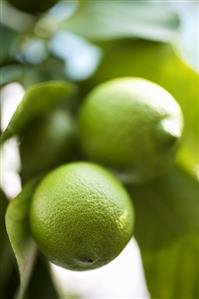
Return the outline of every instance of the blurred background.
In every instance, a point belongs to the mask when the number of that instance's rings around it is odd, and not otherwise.
[[[125,76],[140,76],[151,80],[160,84],[170,91],[180,103],[185,115],[185,130],[184,145],[180,151],[177,159],[186,171],[196,178],[199,178],[198,165],[194,159],[198,150],[196,143],[195,132],[199,115],[190,108],[198,106],[198,93],[197,89],[199,66],[199,1],[171,1],[89,0],[37,1],[10,0],[1,2],[1,12],[0,35],[1,39],[0,60],[1,114],[1,132],[5,129],[11,117],[22,98],[26,89],[39,82],[51,80],[68,80],[77,84],[79,89],[78,100],[82,100],[92,87],[101,82],[111,78]],[[148,276],[154,276],[147,271],[147,279],[144,273],[140,249],[134,238],[117,259],[103,268],[84,273],[71,272],[50,264],[50,279],[39,260],[35,271],[38,275],[37,280],[34,274],[27,298],[56,298],[55,291],[59,294],[60,298],[150,298],[150,294],[158,294],[160,299],[178,299],[199,298],[199,293],[194,285],[194,290],[190,295],[186,289],[187,297],[174,297],[175,292],[167,287],[174,282],[167,274],[158,280],[159,272],[156,268],[156,281],[147,283]],[[1,187],[9,200],[16,196],[21,191],[21,182],[19,174],[21,165],[18,149],[18,142],[17,138],[11,138],[1,149]],[[33,287],[40,288],[38,272],[43,278],[43,287],[40,291],[40,295],[34,296]],[[169,279],[161,291],[156,291],[154,286],[158,281]],[[16,269],[12,272],[7,280],[13,282],[13,289],[16,288]],[[161,259],[160,254],[152,266],[157,264]],[[198,280],[198,275],[192,278]],[[163,298],[162,293],[168,294]]]

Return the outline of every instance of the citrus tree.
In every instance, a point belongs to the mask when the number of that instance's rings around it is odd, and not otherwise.
[[[0,221],[1,225],[0,244],[0,297],[4,299],[59,298],[60,293],[53,284],[49,269],[49,261],[67,269],[78,271],[92,270],[109,263],[119,255],[131,238],[135,237],[140,249],[146,281],[151,298],[165,299],[199,299],[199,187],[198,178],[199,156],[199,79],[197,71],[197,60],[194,56],[194,44],[186,51],[181,32],[187,16],[181,12],[193,6],[193,12],[199,8],[197,2],[172,5],[168,2],[103,0],[28,1],[10,0],[2,4],[3,11],[0,30],[3,42],[0,58],[1,88],[12,82],[18,82],[25,88],[25,94],[0,138],[1,149],[10,138],[17,138],[21,162],[20,176],[22,184],[22,191],[10,201],[2,189],[0,193]],[[18,273],[13,262],[16,258]]]

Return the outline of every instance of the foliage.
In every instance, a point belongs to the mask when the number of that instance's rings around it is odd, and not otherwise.
[[[141,38],[158,41],[162,41],[166,42],[172,40],[176,35],[176,29],[178,28],[179,22],[178,16],[162,3],[160,4],[148,1],[130,1],[126,0],[117,2],[113,0],[108,1],[104,0],[100,1],[85,0],[80,2],[80,7],[76,14],[75,14],[60,27],[67,28],[67,30],[95,41],[102,40],[108,40],[122,38]],[[150,9],[151,13],[147,14],[147,9]]]
[[[70,98],[74,92],[75,88],[72,84],[65,82],[53,81],[55,82],[50,82],[42,83],[38,86],[30,88],[19,105],[10,122],[8,126],[1,136],[1,142],[3,142],[9,138],[15,135],[20,135],[24,129],[33,119],[42,115],[48,111],[53,109],[55,107],[59,107],[59,105],[63,103],[68,102]]]
[[[133,186],[129,187],[129,191],[133,196],[137,219],[135,231],[136,238],[140,247],[145,271],[146,278],[151,295],[155,298],[173,298],[177,297],[182,298],[199,298],[198,278],[199,244],[199,223],[198,219],[199,207],[198,194],[199,196],[199,183],[178,166],[170,171],[167,175],[143,186]]]
[[[28,285],[31,274],[33,267],[36,254],[36,246],[30,234],[29,227],[28,214],[30,199],[35,187],[36,181],[28,183],[23,190],[9,205],[6,215],[6,227],[9,238],[14,252],[17,260],[19,270],[20,278],[20,288],[18,293],[17,298],[20,299],[24,298],[24,294]]]
[[[198,125],[199,113],[199,76],[180,57],[176,43],[180,30],[180,16],[168,2],[159,4],[153,1],[119,1],[115,0],[105,1],[79,0],[79,6],[75,0],[73,2],[75,9],[71,9],[71,1],[65,4],[71,16],[63,15],[63,3],[59,3],[51,10],[33,20],[30,27],[24,28],[15,25],[16,19],[25,17],[14,10],[15,17],[0,25],[0,33],[3,43],[0,58],[1,86],[17,81],[27,88],[25,95],[14,114],[8,126],[1,136],[1,143],[14,136],[23,137],[24,130],[32,122],[36,121],[38,117],[43,118],[47,112],[58,108],[73,109],[79,98],[83,98],[97,84],[112,78],[130,76],[143,77],[159,84],[168,90],[178,101],[183,111],[185,123],[184,136],[178,154],[175,167],[165,176],[142,186],[134,185],[127,186],[133,200],[136,211],[136,226],[135,235],[141,251],[144,269],[148,288],[152,297],[160,299],[169,298],[194,299],[199,297],[199,273],[198,269],[199,235],[199,185],[197,175],[199,160],[199,129]],[[4,279],[0,279],[0,297],[4,292],[4,285],[9,281],[13,266],[12,257],[3,219],[6,217],[6,228],[18,265],[20,276],[20,288],[17,298],[24,298],[26,292],[28,298],[58,298],[51,281],[48,267],[41,256],[36,257],[36,248],[29,231],[28,218],[29,204],[37,182],[29,181],[23,188],[21,193],[9,203],[6,215],[5,213],[8,202],[3,193],[0,194],[1,207],[0,211],[2,232],[0,239],[1,246],[0,261],[3,266]],[[84,47],[88,43],[99,48],[102,54],[94,63],[96,70],[89,78],[78,82],[69,82],[70,75],[66,66],[70,64],[71,54],[63,61],[52,47],[52,42],[58,32],[69,33],[79,35]],[[71,47],[76,52],[71,40]],[[78,95],[76,85],[80,91]],[[26,15],[27,20],[31,16]]]

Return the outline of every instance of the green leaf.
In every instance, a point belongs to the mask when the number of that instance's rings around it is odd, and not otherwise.
[[[52,299],[57,299],[59,298],[55,289],[51,276],[48,262],[44,260],[42,256],[38,255],[29,285],[28,289],[27,290],[27,298],[30,299],[36,299],[34,298],[41,299],[47,298]]]
[[[18,282],[18,277],[16,269],[16,265],[14,262],[14,257],[10,243],[8,237],[6,230],[5,221],[5,215],[7,207],[7,206],[9,202],[6,197],[2,190],[0,188],[0,298],[8,299],[13,298],[13,297],[16,292],[16,290]]]
[[[70,105],[70,99],[74,94],[76,90],[75,86],[73,84],[63,81],[50,81],[38,84],[28,89],[25,94],[22,100],[16,110],[9,123],[7,127],[0,137],[0,141],[1,143],[11,137],[15,135],[19,135],[28,124],[29,122],[38,117],[58,106],[62,103],[66,103],[66,104]]]
[[[3,298],[5,290],[5,286],[6,284],[11,271],[11,266],[10,249],[9,242],[6,231],[5,224],[5,214],[8,202],[5,195],[1,189],[0,190],[0,229],[1,227],[0,236],[0,242],[1,246],[0,255],[0,298]]]
[[[179,168],[174,168],[165,176],[159,179],[144,185],[131,187],[131,191],[137,212],[136,229],[137,240],[142,247],[151,250],[156,250],[189,233],[195,233],[199,232],[199,220],[198,216],[199,212],[199,183],[185,171]],[[146,227],[151,227],[150,232],[146,233]],[[161,231],[165,233],[160,234]]]
[[[16,32],[12,29],[11,29],[6,26],[2,24],[0,24],[0,38],[2,42],[1,44],[0,59],[0,65],[2,65],[9,62],[13,59],[13,55],[12,51],[15,45],[17,36],[17,32]]]
[[[176,36],[177,31],[179,27],[179,22],[178,17],[168,6],[163,3],[158,4],[157,2],[151,1],[133,1],[123,0],[125,1],[111,0],[108,1],[104,0],[99,1],[87,0],[80,1],[80,6],[76,13],[72,15],[72,17],[66,20],[61,27],[66,29],[74,33],[95,41],[102,40],[107,40],[119,38],[138,38],[136,37],[158,41],[172,41]]]
[[[5,195],[1,189],[0,190],[0,225],[1,229],[0,240],[1,247],[0,256],[0,264],[2,263],[3,259],[4,250],[6,237],[5,221],[4,219],[7,206],[8,202]],[[0,276],[1,278],[1,274]]]
[[[87,92],[94,86],[104,81],[118,77],[130,76],[143,77],[159,84],[169,91],[179,103],[183,111],[185,124],[184,131],[184,135],[178,155],[178,162],[186,168],[192,173],[196,173],[196,166],[199,165],[199,127],[198,123],[199,115],[199,75],[186,65],[179,57],[170,44],[160,43],[139,40],[133,41],[122,40],[124,41],[117,41],[102,44],[104,50],[104,54],[102,62],[96,74],[82,85],[83,92]]]
[[[199,262],[199,248],[198,235],[190,235],[192,234],[186,236],[157,252],[142,252],[142,256],[145,272],[145,274],[148,285],[149,290],[152,298],[159,299],[166,299],[164,298],[174,299],[178,298],[183,299],[195,299],[199,298],[199,270],[198,266]]]
[[[136,214],[135,235],[140,247],[148,287],[151,294],[152,298],[161,299],[167,298],[172,299],[180,298],[183,299],[199,298],[199,218],[199,183],[185,171],[179,168],[175,168],[165,176],[153,182],[140,186],[131,186],[129,189],[134,203]]]
[[[23,183],[28,181],[32,178],[42,174],[42,175],[46,173],[52,169],[64,163],[66,163],[74,159],[74,153],[76,148],[77,138],[77,130],[76,123],[71,114],[66,111],[62,109],[56,109],[42,118],[42,120],[38,120],[34,122],[27,126],[22,138],[21,138],[19,147],[21,160],[21,176]]]
[[[6,84],[10,83],[14,81],[19,81],[22,76],[23,76],[25,69],[25,67],[21,65],[17,64],[13,64],[11,65],[7,65],[0,68],[0,86],[2,86]]]
[[[20,277],[20,287],[17,299],[24,299],[24,295],[29,282],[33,267],[36,254],[36,246],[30,234],[28,217],[30,200],[37,183],[36,179],[27,184],[19,195],[14,199],[10,202],[6,214],[6,227],[10,242],[16,258],[18,266]]]
[[[24,86],[25,90],[37,84],[42,82],[58,80],[61,81],[65,81],[66,79],[66,75],[64,72],[64,67],[63,62],[55,58],[51,57],[39,64],[35,65],[30,65],[26,66],[25,71],[23,75],[20,79],[20,83]]]

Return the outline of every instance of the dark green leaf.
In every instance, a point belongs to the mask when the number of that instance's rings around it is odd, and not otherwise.
[[[136,216],[135,235],[141,250],[142,258],[147,282],[152,298],[161,299],[167,298],[172,299],[180,298],[183,299],[199,298],[199,269],[198,271],[199,258],[199,183],[183,170],[179,168],[175,168],[167,175],[153,182],[140,186],[133,186],[129,188],[135,206]]]
[[[92,0],[84,0],[80,2],[80,6],[76,13],[62,24],[62,28],[95,41],[100,40],[106,40],[129,37],[133,38],[137,37],[157,41],[168,41],[173,40],[176,36],[177,30],[179,27],[179,23],[178,16],[164,3],[158,3],[153,1],[149,1],[107,0],[94,1]]]
[[[7,273],[8,271],[7,266],[9,269],[9,274],[6,278],[4,285],[3,295],[0,298],[5,299],[11,299],[15,298],[16,293],[18,289],[19,283],[19,276],[17,271],[16,262],[14,261],[14,257],[11,248],[11,254],[12,252],[11,259],[11,265],[9,265],[9,268],[7,263],[3,265],[4,269],[4,276],[6,271]]]
[[[12,270],[12,264],[10,246],[6,231],[5,224],[5,215],[8,202],[2,190],[0,189],[0,238],[0,242],[1,246],[0,253],[0,299],[1,297],[2,299],[5,294],[5,292],[6,284],[8,280]]]
[[[0,240],[1,247],[0,256],[0,264],[2,263],[3,259],[4,250],[6,237],[5,220],[5,214],[8,202],[5,196],[5,195],[1,189],[0,190],[0,225],[1,229]],[[1,274],[0,276],[1,278]]]
[[[31,178],[45,173],[59,165],[66,163],[73,158],[76,145],[76,124],[71,114],[66,111],[60,109],[56,109],[56,110],[50,113],[43,117],[32,122],[26,129],[21,140],[19,150],[20,148],[21,166],[21,175],[23,182],[27,181]]]
[[[13,65],[7,65],[0,68],[0,86],[7,84],[14,81],[19,81],[23,74],[25,69],[25,67],[21,65],[15,64],[11,64]]]
[[[31,121],[35,118],[40,116],[57,106],[64,102],[69,104],[71,96],[74,95],[76,90],[74,85],[70,83],[63,81],[50,81],[48,82],[40,83],[28,89],[25,94],[24,97],[17,108],[7,127],[0,137],[0,142],[3,142],[9,138],[15,135],[19,135],[26,126]]]
[[[59,81],[67,80],[66,76],[64,72],[64,64],[59,60],[52,57],[50,57],[42,63],[37,65],[29,65],[24,75],[21,79],[21,83],[25,88],[26,89],[31,87],[32,86],[42,82],[58,80]]]
[[[179,162],[191,172],[195,173],[196,167],[199,163],[199,127],[198,123],[199,115],[199,75],[197,74],[181,61],[177,53],[173,50],[172,46],[168,44],[137,40],[138,41],[117,41],[110,43],[103,44],[104,54],[102,62],[96,74],[88,81],[84,83],[83,87],[86,92],[92,87],[102,82],[112,78],[128,76],[144,77],[159,84],[168,90],[175,98],[179,103],[183,111],[185,123],[184,135],[178,156]]]
[[[58,299],[58,296],[54,287],[51,276],[50,272],[49,265],[39,254],[34,268],[34,269],[27,292],[27,298],[30,299],[36,299],[34,298],[41,299],[47,298],[52,299]]]
[[[6,217],[6,227],[10,242],[16,258],[18,266],[20,277],[20,287],[17,299],[24,299],[24,294],[28,285],[29,281],[32,271],[36,253],[36,246],[30,234],[28,217],[30,200],[32,196],[37,183],[37,181],[32,181],[26,185],[20,194],[14,199],[10,203],[7,210]]]
[[[13,30],[2,24],[0,24],[0,40],[2,41],[1,45],[0,58],[0,65],[4,65],[2,64],[7,63],[13,58],[12,51],[16,41],[17,33]]]

